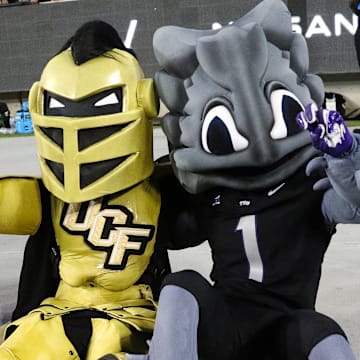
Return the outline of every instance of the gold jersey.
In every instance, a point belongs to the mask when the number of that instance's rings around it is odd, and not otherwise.
[[[160,198],[159,194],[149,181],[145,181],[131,189],[116,195],[105,197],[84,203],[68,204],[56,198],[52,197],[52,216],[56,238],[60,250],[61,258],[59,267],[61,282],[58,294],[55,296],[78,302],[85,302],[93,305],[103,301],[99,293],[103,292],[107,297],[106,301],[117,301],[117,292],[121,292],[136,283],[147,267],[154,249],[157,222],[160,209]]]

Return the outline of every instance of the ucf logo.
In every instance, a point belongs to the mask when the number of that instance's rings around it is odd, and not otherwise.
[[[99,201],[93,201],[82,203],[65,204],[61,222],[63,228],[69,233],[76,235],[82,235],[86,243],[93,249],[107,252],[104,268],[117,270],[121,270],[125,268],[130,254],[136,254],[140,255],[144,253],[147,242],[151,240],[154,232],[154,226],[133,224],[133,215],[127,208],[120,206],[108,205],[105,200],[103,202]]]

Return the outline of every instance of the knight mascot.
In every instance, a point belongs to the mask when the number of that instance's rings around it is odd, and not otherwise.
[[[154,169],[151,118],[157,115],[159,102],[151,79],[146,79],[133,51],[126,48],[113,27],[101,21],[93,21],[83,25],[56,55],[46,65],[39,81],[32,86],[29,99],[42,175],[40,179],[15,177],[2,178],[0,182],[1,206],[0,233],[32,235],[27,244],[21,276],[17,306],[5,331],[5,339],[0,348],[0,359],[99,359],[109,352],[122,359],[122,352],[143,353],[147,351],[146,341],[151,335],[154,324],[156,305],[156,291],[161,280],[160,276],[168,271],[167,257],[157,242],[157,227],[161,205],[159,191],[152,179]]]
[[[192,197],[191,205],[183,208],[188,227],[182,229],[184,236],[173,248],[188,246],[190,239],[209,242],[213,261],[210,283],[197,272],[186,270],[166,276],[161,292],[154,333],[148,354],[129,359],[174,360],[219,359],[223,360],[264,359],[318,360],[355,359],[343,330],[334,320],[314,310],[324,254],[338,223],[360,223],[360,168],[359,137],[351,133],[339,113],[320,108],[324,97],[323,84],[319,77],[309,73],[309,61],[307,45],[303,35],[292,32],[291,15],[282,0],[264,0],[235,22],[220,29],[198,30],[172,26],[159,27],[153,38],[154,52],[161,69],[155,76],[157,91],[170,112],[162,119],[162,127],[170,144],[173,169],[180,183]]]

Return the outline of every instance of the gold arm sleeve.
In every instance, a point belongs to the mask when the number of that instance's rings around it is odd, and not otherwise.
[[[0,233],[5,234],[32,235],[38,230],[41,222],[41,213],[42,215],[40,190],[38,180],[33,178],[9,177],[0,178]]]

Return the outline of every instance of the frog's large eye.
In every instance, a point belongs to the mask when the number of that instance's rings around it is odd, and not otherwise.
[[[296,96],[296,95],[287,90],[283,89],[279,89],[273,91],[270,96],[270,100],[272,108],[274,120],[274,124],[271,130],[270,135],[272,139],[280,139],[285,138],[296,134],[302,131],[296,122],[296,115],[300,112],[304,110],[304,108],[300,101]]]
[[[235,122],[232,114],[226,106],[221,104],[222,105],[217,105],[209,109],[204,115],[201,133],[201,140],[203,149],[207,152],[219,155],[224,155],[243,150],[248,147],[248,141],[244,136],[240,134],[235,125]]]

